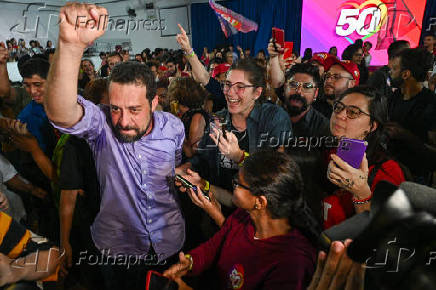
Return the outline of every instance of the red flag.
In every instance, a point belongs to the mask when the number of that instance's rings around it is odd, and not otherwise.
[[[220,23],[221,28],[227,38],[231,34],[236,34],[238,31],[246,33],[252,31],[257,31],[259,25],[253,21],[248,19],[237,13],[217,3],[213,0],[208,0],[211,7],[215,12],[217,16]]]

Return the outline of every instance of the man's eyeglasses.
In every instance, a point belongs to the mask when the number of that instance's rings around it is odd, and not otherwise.
[[[349,80],[353,80],[353,78],[348,77],[340,75],[341,74],[337,74],[325,73],[324,76],[324,80],[327,80],[331,78],[333,81],[337,81],[342,78],[345,78]]]
[[[306,93],[312,91],[310,90],[316,88],[315,84],[314,84],[310,82],[300,82],[291,80],[287,82],[287,87],[291,90],[296,90],[301,87],[302,91]]]
[[[246,85],[240,82],[235,83],[233,84],[229,82],[222,82],[221,85],[223,92],[226,93],[233,87],[235,88],[235,92],[238,94],[242,94],[244,93],[246,88],[256,87],[253,85]]]
[[[336,115],[337,114],[341,113],[344,109],[346,110],[346,114],[349,119],[353,119],[357,118],[361,115],[363,114],[369,116],[371,115],[361,110],[359,107],[350,105],[351,106],[346,106],[346,105],[339,101],[336,101],[333,106],[333,111]]]
[[[235,188],[240,187],[242,188],[250,191],[250,188],[246,186],[241,184],[237,179],[233,179],[232,182],[233,189],[237,189]]]

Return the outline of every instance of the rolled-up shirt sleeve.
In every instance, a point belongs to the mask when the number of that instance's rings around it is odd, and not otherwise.
[[[84,113],[80,121],[70,128],[66,128],[58,126],[50,121],[53,126],[61,132],[65,134],[71,134],[90,141],[97,139],[100,134],[102,133],[104,124],[106,123],[106,117],[101,107],[96,105],[80,96],[79,95],[77,100],[79,104],[83,107]]]

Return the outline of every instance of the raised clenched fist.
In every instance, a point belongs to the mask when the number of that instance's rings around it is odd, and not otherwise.
[[[104,34],[108,20],[108,14],[105,8],[91,4],[69,3],[61,8],[59,15],[60,22],[59,39],[60,45],[65,44],[80,47],[84,49]]]

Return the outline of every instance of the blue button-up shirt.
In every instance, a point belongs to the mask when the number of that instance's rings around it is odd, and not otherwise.
[[[70,128],[57,128],[64,133],[76,135],[87,140],[95,158],[97,172],[101,188],[101,199],[100,210],[91,228],[92,237],[97,248],[102,251],[110,251],[109,255],[125,254],[130,255],[146,255],[152,245],[160,260],[164,259],[178,252],[182,247],[185,237],[185,225],[179,205],[170,176],[174,176],[175,165],[179,164],[181,160],[181,154],[184,137],[184,128],[181,121],[169,113],[159,112],[153,112],[154,125],[151,133],[132,143],[121,143],[114,134],[112,127],[109,106],[97,106],[79,96],[78,101],[84,107],[84,115],[78,123]]]

